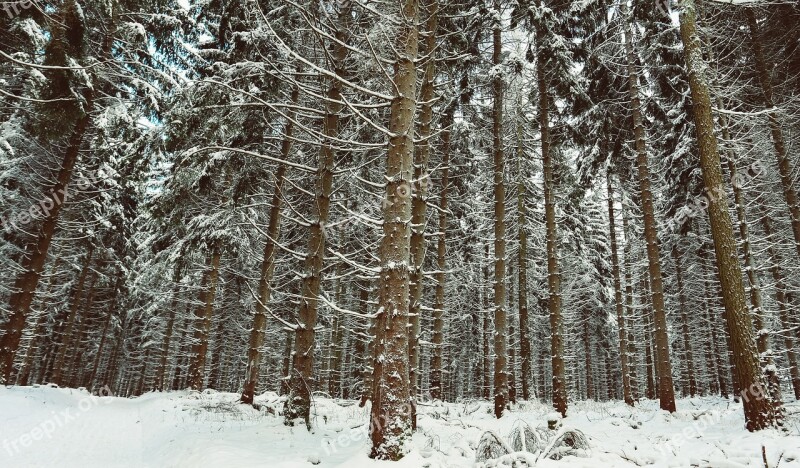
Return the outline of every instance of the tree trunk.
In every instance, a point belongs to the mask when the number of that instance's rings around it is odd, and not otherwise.
[[[621,214],[623,225],[623,233],[625,240],[625,244],[623,248],[623,254],[625,286],[625,315],[629,317],[635,318],[633,306],[634,290],[633,286],[631,250],[630,235],[628,222],[623,203],[623,207]],[[633,362],[629,364],[631,396],[634,401],[638,401],[640,395],[637,380],[637,373],[638,373],[636,361],[638,356],[636,344],[636,340],[632,338],[633,334],[633,330],[629,331],[628,348],[628,355],[632,358]]]
[[[492,80],[493,110],[492,114],[493,126],[492,133],[493,137],[494,183],[494,336],[494,414],[499,419],[508,404],[507,352],[506,282],[505,223],[505,186],[504,182],[505,164],[503,149],[503,77],[497,72]],[[502,42],[500,5],[499,0],[494,0],[495,18],[493,26],[493,46],[492,63],[497,69],[501,64]]]
[[[490,382],[490,372],[491,368],[490,364],[489,341],[490,330],[489,321],[489,315],[490,311],[488,297],[487,287],[489,280],[489,245],[485,243],[485,261],[483,269],[483,291],[482,304],[483,308],[482,319],[482,328],[481,332],[482,340],[482,397],[485,400],[489,400],[491,387]]]
[[[518,260],[518,302],[520,353],[521,368],[519,378],[522,390],[522,397],[526,402],[530,399],[531,349],[528,308],[527,251],[527,203],[526,174],[523,161],[524,156],[522,125],[522,118],[518,117],[517,138],[518,180],[517,188],[518,236],[519,245]]]
[[[91,372],[89,376],[87,386],[91,389],[96,388],[95,381],[102,357],[105,351],[105,346],[108,336],[108,329],[110,328],[116,308],[123,279],[123,274],[121,269],[117,275],[114,288],[112,292],[112,302],[108,310],[108,311],[101,334],[101,338],[93,363]]]
[[[771,274],[775,283],[775,297],[779,311],[779,318],[781,322],[781,326],[783,330],[790,330],[793,326],[789,319],[789,313],[790,307],[786,295],[787,288],[785,279],[780,264],[780,257],[770,242],[767,249],[771,263],[770,268]],[[798,367],[798,357],[794,350],[794,341],[789,333],[784,332],[784,345],[786,349],[787,357],[794,394],[796,400],[800,400],[800,370]],[[761,221],[765,236],[768,240],[773,239],[774,232],[769,217],[762,216]]]
[[[551,147],[549,119],[549,104],[548,86],[545,67],[546,59],[541,44],[546,33],[540,28],[536,30],[537,58],[537,83],[539,94],[539,122],[541,137],[541,148],[543,164],[545,214],[546,222],[546,240],[548,283],[548,306],[551,335],[552,381],[552,393],[553,407],[566,418],[567,406],[567,400],[563,337],[563,319],[561,308],[560,274],[559,270],[557,246],[558,240],[555,209],[555,196],[553,158],[550,151]]]
[[[743,404],[747,428],[751,431],[763,429],[774,424],[776,414],[769,398],[763,398],[765,389],[761,378],[752,321],[747,309],[741,269],[738,261],[731,219],[728,211],[727,196],[724,188],[712,113],[708,82],[705,72],[707,65],[704,61],[695,22],[696,8],[693,0],[684,0],[680,17],[680,29],[691,90],[696,132],[700,154],[700,163],[706,190],[715,196],[709,198],[708,211],[715,248],[716,259],[734,360],[737,380],[742,390]]]
[[[212,325],[212,319],[218,279],[221,250],[216,241],[209,259],[209,267],[204,271],[200,294],[200,305],[197,309],[195,317],[194,338],[192,349],[192,359],[188,375],[190,387],[195,390],[203,390],[205,374],[205,365],[209,342],[209,336]]]
[[[595,399],[594,384],[592,371],[593,367],[591,352],[591,345],[590,324],[591,316],[589,307],[585,307],[583,310],[583,335],[585,376],[586,390],[585,395],[587,400],[591,400]]]
[[[446,271],[446,247],[449,177],[451,130],[454,118],[455,102],[447,107],[441,121],[442,131],[442,165],[440,183],[440,197],[438,213],[437,270],[435,277],[436,286],[434,312],[434,324],[432,338],[432,351],[430,377],[430,385],[431,397],[435,400],[440,400],[442,396],[442,353],[445,304]]]
[[[66,321],[66,327],[60,338],[51,381],[57,385],[62,385],[62,375],[65,370],[65,362],[68,352],[72,350],[73,346],[72,340],[73,336],[73,331],[76,321],[83,293],[85,280],[90,268],[94,251],[94,246],[90,245],[86,254],[86,258],[82,267],[74,293],[71,299],[71,306]],[[89,289],[93,289],[96,274],[93,274],[90,283]]]
[[[417,421],[416,412],[416,401],[419,390],[419,374],[420,357],[419,346],[420,324],[423,286],[423,270],[426,251],[425,233],[428,186],[428,162],[430,151],[430,139],[432,127],[435,77],[435,59],[438,22],[438,0],[427,0],[424,4],[428,17],[425,23],[422,45],[422,54],[424,62],[424,71],[420,93],[421,107],[419,117],[418,143],[414,149],[414,181],[412,188],[411,253],[409,331],[409,371],[410,393],[412,408],[412,425],[415,430]]]
[[[390,136],[386,164],[386,203],[384,208],[383,235],[380,248],[381,270],[379,278],[379,309],[377,313],[377,324],[383,343],[383,352],[376,361],[381,361],[380,371],[374,375],[370,430],[372,445],[371,457],[384,460],[398,460],[404,456],[406,440],[411,437],[411,411],[408,374],[408,342],[409,282],[411,201],[408,196],[411,189],[409,183],[413,175],[414,129],[414,117],[416,105],[416,68],[418,37],[418,0],[405,0],[398,6],[400,10],[395,18],[400,22],[395,43],[397,53],[393,79],[395,94],[391,104],[389,122]]]
[[[661,409],[672,412],[676,410],[666,319],[661,271],[660,254],[653,202],[646,144],[646,137],[639,95],[639,75],[635,68],[636,60],[629,21],[627,4],[623,2],[619,5],[626,22],[624,29],[629,92],[632,112],[640,193],[644,223],[644,229],[649,268],[650,286],[655,327],[654,331],[659,379],[659,397]]]
[[[159,364],[156,374],[155,390],[164,391],[164,378],[166,373],[167,363],[172,335],[177,312],[180,277],[179,269],[176,265],[173,280],[173,296],[169,308],[169,314],[168,321],[166,325]]]
[[[311,388],[314,384],[313,369],[319,297],[326,246],[326,238],[324,228],[329,219],[330,202],[334,173],[336,151],[333,142],[339,132],[340,113],[343,107],[342,84],[336,78],[330,78],[326,96],[325,113],[322,131],[324,138],[320,150],[315,185],[314,215],[309,228],[309,242],[304,265],[299,316],[299,324],[295,330],[293,367],[289,382],[289,395],[285,404],[284,417],[286,425],[293,425],[296,419],[302,419],[310,431]],[[334,35],[337,41],[332,44],[331,60],[333,64],[335,74],[340,77],[345,75],[345,61],[348,54],[347,44],[349,31],[350,3],[344,1],[335,21],[336,30]]]
[[[34,240],[27,245],[20,264],[21,272],[14,282],[9,303],[10,318],[6,324],[5,331],[0,341],[0,363],[5,383],[10,384],[14,360],[35,293],[44,267],[49,248],[55,232],[61,209],[68,195],[67,191],[86,131],[89,126],[94,99],[92,90],[84,90],[84,114],[78,119],[69,141],[56,182],[45,195],[41,205],[44,217]]]
[[[684,353],[684,360],[686,364],[686,381],[688,388],[688,394],[693,398],[697,392],[697,386],[694,367],[694,363],[689,324],[683,280],[683,271],[680,258],[682,254],[676,245],[672,251],[673,258],[675,263],[677,288],[679,303],[679,308],[681,319]]]
[[[630,376],[628,366],[628,355],[627,334],[624,311],[618,252],[618,245],[616,231],[616,221],[615,217],[613,188],[611,178],[611,172],[609,169],[606,174],[607,199],[609,222],[609,236],[611,245],[612,263],[612,270],[615,292],[615,301],[620,351],[620,360],[623,388],[623,396],[625,403],[633,407],[634,403],[631,390]]]
[[[275,265],[275,252],[280,226],[280,215],[283,198],[282,189],[285,178],[286,168],[285,164],[280,164],[275,175],[275,185],[272,199],[268,229],[265,244],[258,289],[259,298],[256,304],[252,328],[250,332],[247,367],[246,368],[244,388],[240,400],[244,404],[253,404],[257,385],[261,361],[261,353],[266,325],[266,308],[271,296],[271,281]],[[285,123],[281,154],[283,160],[287,159],[291,144],[291,137],[293,129],[292,117]],[[292,103],[297,100],[298,91],[296,87],[292,93]]]

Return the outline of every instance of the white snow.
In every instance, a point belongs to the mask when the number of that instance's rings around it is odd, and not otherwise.
[[[544,427],[552,407],[535,402],[518,404],[500,420],[493,418],[491,402],[475,402],[420,404],[419,428],[410,442],[408,455],[398,463],[369,460],[368,407],[359,408],[355,402],[315,398],[314,432],[309,433],[304,426],[285,428],[278,413],[283,402],[271,392],[257,397],[261,410],[238,404],[238,394],[207,392],[150,393],[138,398],[94,397],[84,390],[37,387],[0,387],[0,467],[313,467],[475,467],[475,448],[484,430],[493,430],[507,442],[513,426],[521,420],[534,427]],[[764,445],[770,467],[800,467],[800,404],[787,404],[786,433],[774,429],[750,434],[744,429],[741,406],[716,397],[678,400],[679,411],[671,415],[658,409],[657,401],[645,401],[632,410],[621,403],[572,402],[562,426],[582,431],[589,439],[592,448],[588,458],[565,457],[561,460],[538,460],[535,455],[519,455],[516,460],[529,460],[538,467],[622,467],[643,466],[666,467],[764,467],[760,448]]]

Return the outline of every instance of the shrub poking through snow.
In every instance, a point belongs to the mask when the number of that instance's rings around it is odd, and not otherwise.
[[[548,446],[544,449],[543,454],[540,458],[547,458],[555,460],[559,460],[567,456],[585,457],[589,457],[590,445],[586,436],[580,431],[572,429],[561,429],[553,438]]]
[[[505,444],[495,432],[491,431],[486,431],[482,435],[476,450],[476,461],[479,463],[487,462],[491,460],[499,458],[512,452],[511,449]]]
[[[522,452],[537,453],[543,450],[547,445],[548,434],[545,430],[537,428],[537,429],[532,428],[529,424],[524,421],[520,420],[515,425],[509,437],[511,449],[516,452]]]

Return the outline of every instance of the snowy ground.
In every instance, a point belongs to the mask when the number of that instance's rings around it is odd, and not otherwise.
[[[506,440],[515,425],[545,426],[551,407],[537,403],[521,404],[499,421],[492,418],[490,404],[474,402],[423,407],[419,420],[420,431],[414,435],[409,455],[398,463],[370,461],[366,433],[367,410],[347,401],[337,402],[321,398],[316,401],[316,431],[309,433],[303,428],[286,428],[270,410],[281,406],[275,393],[260,396],[261,412],[235,403],[239,395],[210,392],[150,394],[134,399],[94,397],[82,390],[50,388],[15,387],[0,389],[0,467],[253,467],[278,468],[318,466],[424,468],[475,466],[475,449],[484,430],[492,430]],[[752,434],[743,429],[742,407],[716,397],[678,400],[679,411],[673,415],[658,410],[657,402],[646,401],[633,410],[620,403],[573,402],[563,426],[583,431],[592,445],[587,458],[566,457],[559,461],[542,460],[537,463],[535,455],[525,456],[529,464],[539,467],[619,467],[642,466],[673,467],[764,467],[762,444],[766,450],[769,467],[800,467],[800,404],[789,404],[785,432],[773,430]]]

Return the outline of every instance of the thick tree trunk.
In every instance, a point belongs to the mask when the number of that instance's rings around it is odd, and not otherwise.
[[[667,330],[666,315],[664,303],[660,253],[652,194],[644,124],[641,112],[641,104],[639,96],[639,75],[636,69],[636,59],[628,17],[627,4],[623,2],[620,7],[625,18],[625,44],[628,80],[628,88],[630,99],[637,157],[636,163],[638,170],[639,187],[644,221],[644,229],[649,268],[648,267],[655,328],[654,332],[659,380],[659,397],[661,409],[674,412],[676,408]]]
[[[700,163],[706,190],[715,196],[709,198],[708,211],[722,292],[736,373],[735,377],[741,387],[746,424],[750,431],[763,429],[774,424],[776,414],[769,398],[762,398],[766,394],[760,371],[752,321],[745,302],[745,295],[741,269],[737,257],[733,229],[724,188],[712,113],[708,82],[705,72],[707,65],[704,61],[695,22],[696,8],[693,0],[682,0],[683,9],[680,14],[680,29],[691,90],[696,132],[700,154]]]
[[[203,275],[200,294],[200,305],[196,311],[194,329],[194,340],[191,353],[192,357],[190,368],[188,372],[189,386],[195,390],[202,390],[204,385],[206,356],[208,351],[210,333],[212,325],[213,311],[219,273],[219,266],[221,254],[221,248],[216,242],[209,257],[209,264]]]
[[[0,341],[0,365],[2,369],[4,382],[10,384],[14,360],[35,293],[44,267],[50,245],[54,235],[61,210],[68,195],[68,188],[84,137],[90,123],[94,100],[92,91],[86,90],[84,94],[84,113],[77,121],[71,136],[55,183],[45,195],[42,204],[44,218],[33,241],[27,245],[20,264],[21,272],[14,283],[10,297],[9,306],[10,317],[5,327],[5,331]]]
[[[386,165],[386,201],[383,214],[383,236],[380,248],[381,270],[379,278],[379,309],[377,313],[377,325],[383,349],[375,366],[380,360],[380,371],[374,374],[370,429],[372,445],[371,457],[384,460],[398,460],[405,455],[405,443],[411,436],[411,404],[409,392],[408,351],[409,284],[411,201],[409,197],[411,180],[413,175],[414,119],[416,104],[416,67],[418,40],[418,0],[405,0],[398,6],[400,10],[396,17],[400,24],[396,33],[394,73],[393,79],[395,92],[390,108],[389,129],[392,135],[389,140]]]
[[[627,332],[625,320],[618,251],[618,244],[616,232],[616,222],[614,204],[614,195],[611,177],[611,172],[609,169],[606,174],[607,198],[609,222],[609,236],[611,245],[612,263],[612,270],[615,292],[615,302],[617,318],[618,332],[620,351],[620,360],[623,388],[623,396],[625,403],[633,407],[634,403],[631,390],[630,375],[628,367],[628,355]]]
[[[492,82],[493,108],[492,116],[493,124],[492,133],[493,137],[494,211],[494,373],[494,412],[496,417],[500,418],[507,405],[508,395],[506,285],[505,275],[506,271],[505,234],[505,185],[504,181],[505,163],[503,148],[503,79],[500,73],[496,73]],[[493,26],[493,47],[492,62],[495,67],[501,66],[502,40],[502,27],[499,1],[495,0],[495,18]]]

